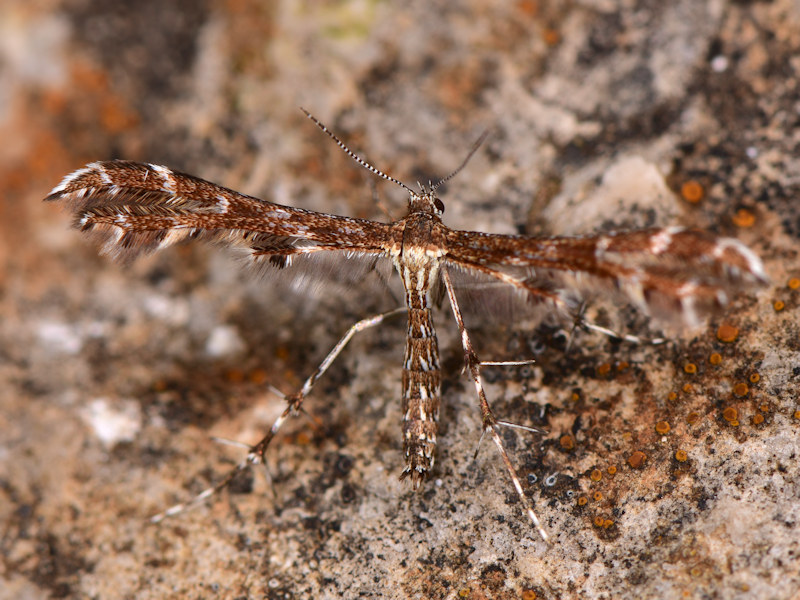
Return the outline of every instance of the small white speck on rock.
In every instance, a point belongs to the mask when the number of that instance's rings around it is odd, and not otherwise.
[[[83,345],[83,339],[76,327],[65,323],[51,322],[44,322],[39,325],[37,332],[37,336],[41,344],[53,353],[60,354],[75,355],[80,351]]]
[[[711,59],[710,66],[713,71],[719,73],[724,72],[728,67],[729,63],[728,58],[722,55],[717,55]]]
[[[105,447],[113,447],[116,443],[132,441],[141,429],[142,419],[141,408],[135,400],[124,400],[112,401],[107,398],[96,398],[89,403],[82,412],[83,419],[91,428]]]
[[[212,330],[206,342],[205,349],[206,354],[214,358],[221,358],[233,356],[242,353],[245,349],[245,344],[235,327],[228,325],[218,325]]]

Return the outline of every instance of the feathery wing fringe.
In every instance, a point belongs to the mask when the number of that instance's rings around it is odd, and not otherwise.
[[[541,323],[564,326],[572,322],[579,311],[582,297],[577,291],[564,288],[556,277],[546,278],[537,270],[535,278],[531,269],[520,270],[516,277],[528,287],[521,287],[496,278],[489,274],[448,263],[448,272],[466,324],[470,328],[481,326],[509,326],[515,329],[527,329],[535,327]],[[494,269],[507,275],[509,270]]]
[[[595,295],[604,295],[627,300],[647,314],[670,325],[697,326],[703,315],[726,304],[737,291],[767,282],[762,264],[756,255],[737,240],[717,237],[707,232],[673,227],[581,237],[558,237],[548,238],[496,235],[459,231],[447,231],[448,263],[470,272],[479,270],[487,276],[508,284],[537,301],[552,299],[557,306],[574,307],[577,298]]]
[[[249,249],[255,258],[268,258],[277,267],[288,266],[297,255],[329,251],[351,251],[363,254],[382,253],[381,242],[388,236],[389,226],[381,223],[297,209],[250,197],[192,176],[171,171],[165,167],[126,161],[94,162],[64,178],[46,199],[64,201],[75,215],[74,225],[83,231],[97,234],[103,242],[102,252],[122,261],[130,261],[141,255],[190,239],[224,243]]]

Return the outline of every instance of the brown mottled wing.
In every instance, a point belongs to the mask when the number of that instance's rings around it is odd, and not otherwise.
[[[188,239],[202,239],[248,248],[255,259],[264,257],[277,267],[288,266],[294,257],[329,251],[342,251],[346,253],[380,255],[383,251],[383,243],[389,234],[389,226],[381,223],[332,215],[288,207],[245,195],[192,176],[172,171],[162,166],[125,161],[93,162],[67,176],[45,199],[66,202],[74,214],[76,228],[99,235],[103,242],[103,253],[126,261]]]
[[[562,305],[566,295],[573,292],[620,292],[646,313],[668,321],[679,321],[688,326],[697,326],[702,312],[726,304],[732,294],[741,289],[765,283],[766,278],[760,258],[735,239],[718,237],[707,232],[674,227],[581,237],[540,237],[495,235],[453,230],[447,232],[447,264],[468,271],[478,272],[540,297],[552,297]]]

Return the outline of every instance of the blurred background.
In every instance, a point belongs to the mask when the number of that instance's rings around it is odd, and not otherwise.
[[[798,364],[798,166],[800,6],[792,0],[761,2],[460,1],[450,2],[203,0],[4,0],[0,5],[0,281],[0,598],[544,598],[791,597],[798,592]],[[485,359],[538,359],[533,368],[487,370],[488,391],[499,418],[548,429],[544,436],[506,431],[511,456],[554,543],[546,546],[526,520],[497,454],[486,442],[473,462],[481,423],[450,315],[437,312],[445,380],[441,443],[434,478],[416,495],[401,483],[400,371],[405,325],[402,319],[356,338],[308,400],[308,410],[323,426],[292,420],[271,447],[270,484],[257,473],[195,510],[153,527],[148,517],[205,489],[243,457],[244,451],[214,443],[210,435],[254,444],[284,406],[265,384],[290,392],[297,388],[351,323],[395,304],[377,280],[340,281],[325,294],[296,294],[287,285],[252,276],[221,249],[187,245],[121,268],[71,228],[68,214],[41,200],[64,176],[89,161],[120,158],[163,164],[275,202],[380,221],[404,215],[405,194],[393,185],[375,182],[302,115],[307,108],[368,161],[410,185],[443,177],[459,164],[482,131],[490,130],[488,141],[442,194],[450,227],[500,233],[564,234],[668,224],[698,225],[742,240],[763,257],[774,284],[713,318],[707,329],[657,348],[579,334],[567,351],[564,332],[499,324],[480,335]],[[643,335],[651,335],[640,315],[599,311],[591,316]]]

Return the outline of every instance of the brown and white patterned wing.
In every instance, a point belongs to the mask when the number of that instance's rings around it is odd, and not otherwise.
[[[380,255],[383,251],[382,243],[389,234],[389,226],[381,223],[332,215],[288,207],[245,195],[198,178],[171,170],[163,166],[124,161],[93,162],[67,176],[45,200],[65,202],[74,213],[75,226],[83,231],[99,235],[103,243],[102,253],[126,261],[188,239],[200,239],[248,248],[254,259],[268,258],[270,263],[279,267],[288,266],[294,257],[329,251],[342,251],[359,255]]]
[[[687,326],[697,326],[704,312],[726,304],[735,292],[766,283],[767,279],[760,259],[738,240],[721,238],[707,232],[674,227],[581,237],[539,237],[494,235],[462,231],[448,231],[446,263],[463,269],[478,271],[544,298],[556,293],[556,301],[563,304],[566,297],[574,293],[620,293],[646,313],[665,321],[678,322]],[[530,269],[531,276],[525,276],[526,269]]]

